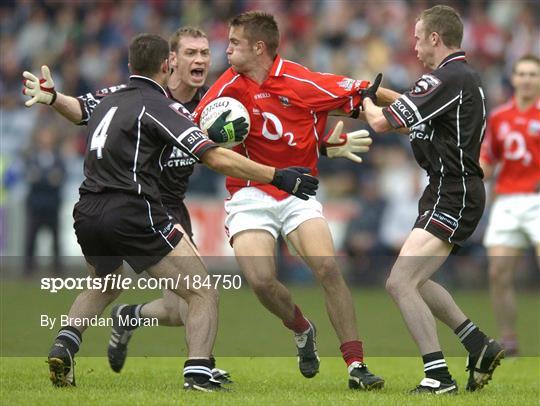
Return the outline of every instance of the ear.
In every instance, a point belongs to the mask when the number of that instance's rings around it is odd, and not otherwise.
[[[254,48],[256,55],[262,55],[264,52],[266,48],[266,44],[262,41],[257,41],[254,46]]]
[[[169,73],[169,59],[167,58],[165,59],[164,59],[161,65],[161,72],[164,73]]]
[[[430,35],[430,41],[432,45],[432,46],[436,46],[441,40],[440,35],[436,32],[432,32]]]
[[[172,51],[170,51],[169,54],[169,62],[170,66],[176,68],[178,64],[177,59],[177,53]]]

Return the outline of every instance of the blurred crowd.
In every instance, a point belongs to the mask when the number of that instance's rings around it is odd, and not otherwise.
[[[1,193],[0,202],[0,253],[4,248],[13,224],[7,230],[8,202],[25,202],[30,209],[37,193],[46,192],[57,194],[57,198],[46,200],[60,206],[64,196],[72,201],[82,178],[82,156],[86,140],[85,128],[70,125],[46,107],[26,109],[23,104],[25,98],[21,93],[21,74],[25,69],[39,74],[41,65],[47,64],[51,67],[56,88],[63,93],[74,95],[125,82],[127,78],[127,45],[134,34],[141,32],[157,33],[167,38],[178,27],[184,25],[200,26],[209,36],[212,62],[208,85],[228,67],[225,52],[227,46],[228,20],[233,16],[248,9],[261,9],[274,14],[278,21],[282,36],[280,54],[317,71],[337,73],[360,79],[371,80],[379,71],[384,73],[384,86],[400,91],[406,90],[424,70],[414,51],[413,31],[415,19],[421,10],[443,2],[394,0],[388,1],[328,0],[170,0],[123,1],[55,0],[27,1],[6,0],[0,6],[1,47],[0,70],[1,151],[0,156]],[[331,162],[323,158],[320,164],[323,201],[350,200],[357,206],[356,214],[348,224],[341,250],[354,258],[395,253],[416,218],[416,202],[426,182],[425,174],[420,171],[412,158],[407,137],[395,134],[375,136],[374,146],[361,166],[343,160]],[[465,22],[463,46],[468,55],[469,62],[481,72],[490,109],[506,100],[512,95],[508,78],[513,62],[524,53],[540,54],[540,3],[536,1],[462,1],[443,1],[459,10]],[[190,183],[190,194],[224,197],[222,177],[198,167]],[[483,230],[481,226],[467,249],[481,252],[480,242]],[[365,126],[362,122],[346,119],[346,126],[350,130]],[[26,241],[26,256],[33,250],[33,242]],[[55,170],[56,176],[46,176],[47,171]],[[27,214],[27,223],[32,225],[31,215]],[[44,227],[55,228],[50,224],[37,224]],[[53,209],[40,207],[41,212]]]

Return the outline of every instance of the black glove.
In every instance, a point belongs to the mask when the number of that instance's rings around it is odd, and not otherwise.
[[[377,98],[376,93],[382,80],[383,74],[379,73],[376,77],[372,85],[367,88],[360,90],[360,94],[363,101],[367,98],[371,99],[376,105]]]
[[[318,179],[310,175],[309,176],[310,169],[303,167],[288,167],[290,168],[276,169],[274,177],[271,183],[279,189],[287,192],[303,200],[308,200],[310,195],[315,195],[319,183]]]
[[[232,110],[224,111],[207,130],[208,137],[213,141],[217,143],[233,142],[239,142],[243,141],[247,133],[248,125],[245,118],[241,117],[231,121],[226,121],[226,118]]]

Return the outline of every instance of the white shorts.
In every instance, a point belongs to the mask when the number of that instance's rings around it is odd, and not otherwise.
[[[499,246],[506,246],[520,248],[525,248],[532,245],[540,244],[540,194],[517,194],[515,195],[501,195],[496,198],[492,208],[489,221],[484,239],[484,244],[486,247]]]
[[[277,239],[280,233],[285,237],[302,223],[313,218],[323,218],[322,205],[312,196],[308,201],[292,196],[282,200],[277,200],[268,194],[255,187],[248,187],[240,190],[225,202],[225,210],[227,214],[225,221],[225,228],[230,241],[237,233],[247,230],[266,230]]]

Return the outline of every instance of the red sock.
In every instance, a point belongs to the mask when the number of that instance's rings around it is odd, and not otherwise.
[[[310,325],[307,319],[303,315],[299,307],[295,304],[295,313],[294,318],[291,322],[283,321],[283,324],[288,328],[296,333],[302,333],[309,329]]]
[[[349,367],[353,362],[363,362],[363,349],[361,341],[355,340],[357,341],[351,341],[343,343],[340,347],[342,354],[343,358]]]

